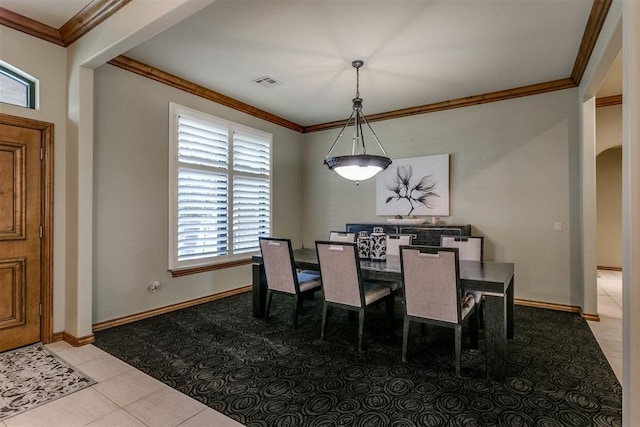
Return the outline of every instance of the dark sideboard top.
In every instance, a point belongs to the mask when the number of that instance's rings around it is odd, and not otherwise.
[[[346,223],[346,231],[357,233],[361,231],[367,231],[369,234],[373,232],[373,227],[382,227],[385,234],[410,234],[414,236],[413,245],[421,245],[440,246],[440,236],[444,235],[463,236],[471,236],[471,224],[464,225],[448,224],[421,224],[417,225],[391,224],[387,222],[385,223]]]

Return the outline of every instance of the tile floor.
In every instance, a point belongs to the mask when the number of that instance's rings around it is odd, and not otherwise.
[[[0,422],[0,427],[15,427],[19,426],[38,427],[50,426],[55,427],[91,426],[120,427],[138,426],[197,427],[201,426],[234,427],[242,425],[158,381],[92,345],[74,347],[62,341],[46,345],[46,347],[96,381],[95,385]]]
[[[598,310],[600,317],[600,322],[589,321],[588,323],[602,350],[610,364],[620,383],[622,383],[622,272],[618,271],[598,270],[598,277],[597,281],[598,291]]]
[[[0,427],[15,427],[19,426],[38,427],[50,426],[55,427],[92,426],[119,427],[138,426],[197,427],[201,426],[236,427],[240,424],[156,380],[92,345],[74,347],[64,342],[56,342],[46,346],[53,352],[95,380],[97,384],[65,397],[0,422]],[[619,380],[622,375],[622,272],[598,270],[598,310],[600,314],[600,322],[588,322],[596,338]]]

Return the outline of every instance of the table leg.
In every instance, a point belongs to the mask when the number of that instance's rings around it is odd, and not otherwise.
[[[515,292],[514,288],[515,284],[515,280],[514,277],[511,277],[511,283],[509,283],[509,287],[507,289],[507,296],[506,294],[507,302],[507,338],[511,340],[513,339],[513,334],[514,330],[513,323],[513,296]]]
[[[506,295],[507,313],[507,338],[511,340],[514,338],[514,317],[513,313],[514,305],[514,292],[515,294],[514,285],[515,285],[514,280],[514,276],[512,276],[510,284],[507,289]]]
[[[497,381],[504,382],[506,378],[506,367],[507,327],[507,302],[508,298],[505,296],[491,295],[485,294],[484,306],[485,312],[485,328],[486,361],[487,375],[488,379]]]
[[[253,316],[261,318],[264,317],[264,311],[266,299],[266,293],[267,289],[266,278],[263,263],[252,263],[252,285],[253,287],[252,292]]]

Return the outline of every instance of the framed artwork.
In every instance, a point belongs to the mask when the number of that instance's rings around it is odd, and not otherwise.
[[[376,215],[429,216],[449,216],[449,154],[428,156],[398,159],[394,159],[392,164],[388,168],[377,175],[376,190]]]

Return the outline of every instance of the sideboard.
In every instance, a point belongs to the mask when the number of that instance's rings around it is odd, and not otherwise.
[[[357,234],[361,231],[367,231],[370,235],[375,227],[382,227],[385,234],[408,234],[413,235],[413,245],[419,245],[440,246],[440,240],[442,235],[462,236],[471,236],[471,225],[468,224],[464,225],[442,224],[435,225],[431,224],[411,225],[395,225],[388,223],[346,223],[346,232],[353,232]]]

